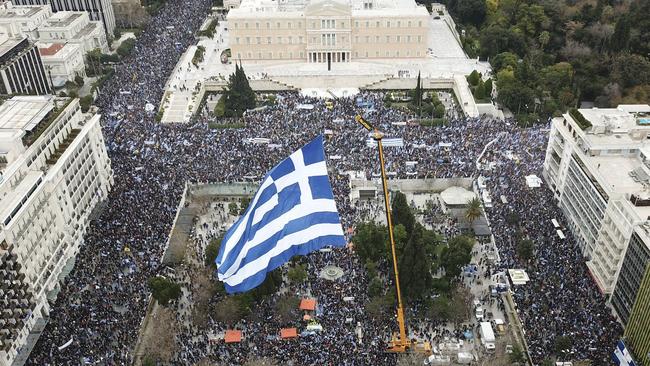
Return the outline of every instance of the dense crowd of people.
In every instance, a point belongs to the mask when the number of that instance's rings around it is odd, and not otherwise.
[[[572,237],[559,241],[549,219],[562,217],[546,188],[528,189],[523,176],[540,172],[547,136],[542,128],[519,129],[513,121],[498,121],[487,118],[452,118],[446,127],[423,127],[405,124],[412,116],[384,106],[382,93],[364,93],[357,95],[375,107],[361,111],[355,97],[337,99],[329,109],[324,101],[287,92],[278,94],[277,104],[245,115],[246,129],[209,129],[207,117],[189,124],[156,124],[154,112],[144,110],[147,103],[156,104],[162,99],[164,86],[181,53],[190,45],[212,2],[169,0],[139,37],[132,55],[116,66],[116,73],[104,86],[96,103],[102,114],[102,123],[115,181],[103,211],[89,226],[75,265],[52,308],[51,317],[29,359],[29,365],[128,365],[133,359],[132,352],[148,301],[147,278],[160,273],[160,260],[185,182],[216,182],[257,181],[275,164],[319,134],[327,134],[326,148],[332,183],[344,228],[353,227],[359,216],[349,198],[347,171],[358,171],[370,179],[380,173],[375,148],[368,144],[369,134],[353,120],[360,111],[389,137],[403,139],[404,147],[386,147],[387,171],[396,178],[473,177],[483,174],[494,197],[507,196],[507,205],[495,199],[494,208],[486,209],[502,260],[499,269],[524,266],[516,256],[512,239],[517,224],[507,222],[505,216],[514,212],[528,235],[536,240],[536,258],[529,285],[513,289],[533,360],[539,362],[554,352],[555,337],[565,335],[574,340],[569,357],[605,362],[621,332],[588,275],[583,260]],[[247,341],[235,346],[210,344],[202,334],[183,337],[174,364],[192,364],[205,358],[237,365],[253,355],[272,357],[282,363],[293,359],[302,364],[337,365],[392,364],[396,359],[384,353],[385,341],[395,325],[377,321],[363,314],[367,280],[362,265],[344,249],[308,256],[312,269],[331,264],[344,268],[346,275],[343,282],[316,280],[317,272],[310,272],[311,294],[320,300],[324,333],[288,342],[267,339],[280,325],[267,308],[261,307],[260,322],[247,325]],[[477,161],[488,143],[496,139],[483,156],[481,162],[496,162],[491,171],[478,171]],[[354,325],[361,321],[364,335],[363,345],[359,345]],[[506,158],[503,152],[509,149],[520,158],[517,162]],[[270,138],[271,145],[254,143],[251,138]],[[345,296],[355,296],[355,302],[342,302]],[[345,318],[354,318],[353,326],[344,324]],[[72,339],[72,344],[62,349],[58,348]]]

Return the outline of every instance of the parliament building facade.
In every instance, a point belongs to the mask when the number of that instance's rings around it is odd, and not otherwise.
[[[243,0],[239,8],[230,10],[228,17],[231,53],[233,58],[244,61],[264,61],[273,60],[302,61],[314,63],[336,63],[357,60],[403,58],[426,58],[429,29],[429,14],[425,7],[416,4],[414,0],[383,1],[379,0],[309,0]]]

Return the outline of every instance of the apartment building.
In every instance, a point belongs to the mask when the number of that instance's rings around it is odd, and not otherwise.
[[[80,11],[88,13],[91,20],[96,21],[101,21],[107,36],[112,37],[115,27],[115,18],[113,8],[110,0],[12,0],[14,5],[50,5],[53,12],[66,11]]]
[[[317,63],[325,63],[330,67],[331,63],[348,62],[355,60],[402,58],[422,58],[427,56],[428,19],[429,14],[425,7],[416,4],[414,0],[385,1],[381,0],[353,0],[348,2],[337,0],[310,1],[306,0],[243,0],[238,7],[230,10],[227,17],[229,24],[231,55],[238,60],[247,61],[290,60]]]
[[[621,105],[617,108],[599,109],[577,109],[553,119],[544,165],[544,176],[567,218],[569,226],[577,240],[590,272],[603,294],[610,295],[613,291],[620,272],[626,251],[635,231],[645,224],[650,216],[650,129],[650,105]]]
[[[0,94],[38,94],[40,95],[50,93],[52,89],[51,81],[47,75],[39,53],[34,44],[26,38],[7,38],[5,34],[0,34]]]
[[[23,365],[49,318],[50,305],[57,297],[62,279],[71,271],[89,221],[89,216],[97,204],[106,198],[113,181],[111,169],[99,123],[100,115],[81,114],[78,99],[60,98],[49,96],[19,96],[9,100],[0,106],[0,254],[2,258],[1,272],[7,276],[2,278],[3,305],[0,317],[0,366]]]

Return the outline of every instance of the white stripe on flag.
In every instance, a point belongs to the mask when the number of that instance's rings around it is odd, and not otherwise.
[[[263,182],[253,199],[249,204],[249,208],[245,214],[243,218],[239,221],[240,225],[238,225],[236,229],[230,237],[228,241],[224,245],[224,250],[222,258],[223,259],[227,258],[230,252],[233,248],[239,241],[244,233],[245,232],[246,224],[252,211],[250,208],[254,207],[257,203],[262,192],[269,186],[274,183],[272,177],[268,176]]]
[[[251,262],[243,266],[234,274],[224,281],[230,286],[235,286],[239,284],[262,269],[267,267],[271,259],[285,251],[298,242],[304,243],[322,236],[335,235],[343,235],[343,231],[340,224],[316,224],[301,231],[287,235],[278,241],[277,245],[264,255]]]
[[[225,271],[220,268],[219,272],[225,273],[223,275],[219,274],[219,279],[223,281],[224,279],[228,278],[238,269],[240,264],[250,249],[251,249],[270,238],[275,234],[283,230],[285,225],[291,221],[296,219],[301,218],[313,213],[324,212],[338,212],[336,208],[335,201],[331,199],[316,199],[302,204],[298,204],[282,215],[267,223],[255,232],[253,238],[243,244],[242,249],[233,264]]]

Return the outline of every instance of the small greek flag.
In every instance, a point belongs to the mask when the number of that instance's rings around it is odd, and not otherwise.
[[[216,259],[219,280],[224,281],[227,293],[234,293],[247,291],[261,284],[266,277],[266,273],[280,266],[296,255],[305,255],[326,246],[344,246],[346,242],[327,173],[323,143],[323,137],[319,136],[281,162],[268,173],[243,216],[228,230],[221,244],[219,255]]]

